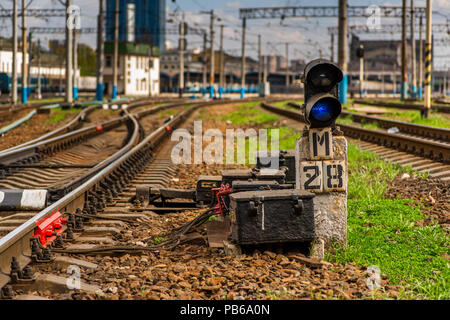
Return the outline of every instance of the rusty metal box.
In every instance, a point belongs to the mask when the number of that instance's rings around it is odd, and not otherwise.
[[[294,189],[287,189],[285,190],[251,191],[234,193],[230,195],[230,214],[232,226],[232,238],[237,244],[244,245],[271,243],[294,242],[308,242],[314,240],[315,234],[313,194],[302,190]]]

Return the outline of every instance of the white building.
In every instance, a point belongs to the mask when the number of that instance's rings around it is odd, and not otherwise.
[[[138,44],[127,42],[120,42],[119,47],[118,76],[117,91],[119,95],[134,96],[154,96],[160,94],[160,62],[159,57],[152,56],[151,47],[145,44]],[[105,45],[105,66],[104,73],[105,93],[111,95],[113,87],[113,43],[108,41]]]
[[[50,78],[54,78],[65,77],[65,65],[58,65],[58,61],[54,61],[50,65],[49,61],[42,61],[40,71],[41,76]],[[12,57],[13,55],[12,51],[4,50],[0,50],[0,73],[7,73],[11,75],[13,70],[12,69],[13,60]],[[34,58],[31,63],[29,69],[31,76],[37,76],[39,72],[39,68],[37,64],[37,58]],[[21,76],[22,70],[22,53],[18,51],[17,58],[17,68],[16,68],[18,76]],[[77,73],[79,77],[80,71],[78,68]],[[28,54],[26,54],[27,64],[28,62]],[[47,58],[41,60],[52,60]],[[46,54],[42,54],[43,57]]]

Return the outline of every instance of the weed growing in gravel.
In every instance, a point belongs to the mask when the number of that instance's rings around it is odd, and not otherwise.
[[[79,113],[80,110],[78,109],[63,109],[60,107],[56,108],[51,110],[52,117],[47,120],[46,119],[46,123],[51,123],[60,122],[66,120],[69,115]]]
[[[174,115],[178,113],[178,111],[174,110],[165,110],[158,113],[159,118],[160,117],[168,117]]]
[[[334,254],[328,254],[326,259],[340,263],[355,262],[360,266],[378,265],[382,273],[386,274],[392,284],[402,284],[406,289],[401,298],[450,299],[450,293],[448,283],[450,272],[449,264],[442,256],[449,253],[448,246],[448,236],[439,225],[417,226],[415,222],[424,218],[420,210],[422,205],[411,206],[413,200],[384,199],[384,193],[389,182],[398,174],[403,171],[399,167],[379,160],[377,156],[372,153],[362,151],[353,144],[349,144],[348,151],[349,169],[348,192],[348,245],[347,249],[337,248]]]
[[[152,240],[151,244],[152,242],[152,245],[157,245],[167,240],[166,238],[162,237],[156,237]]]

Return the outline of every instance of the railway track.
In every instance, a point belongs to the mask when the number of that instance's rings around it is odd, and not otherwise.
[[[197,103],[189,108],[181,107],[182,102],[168,104],[134,113],[128,112],[139,104],[131,104],[123,117],[103,123],[100,125],[83,128],[0,154],[3,177],[1,187],[23,187],[32,181],[40,181],[33,186],[39,188],[47,187],[51,191],[49,204],[41,211],[1,212],[0,224],[8,233],[0,239],[0,284],[2,297],[11,297],[11,288],[8,283],[16,287],[46,282],[58,282],[55,277],[36,276],[31,273],[30,263],[55,262],[55,257],[49,253],[60,246],[63,238],[69,240],[74,238],[73,233],[81,230],[88,217],[105,211],[106,217],[96,219],[96,225],[83,231],[89,235],[95,234],[114,233],[114,228],[134,219],[146,219],[141,212],[134,216],[127,213],[126,217],[115,209],[106,209],[108,204],[120,207],[127,205],[124,199],[128,200],[131,190],[126,188],[131,181],[138,183],[144,179],[146,184],[165,185],[173,171],[167,151],[157,154],[157,150],[164,138],[197,108],[224,102],[216,101]],[[40,241],[35,233],[40,227],[43,220],[46,224],[61,223],[58,229],[53,224],[52,244]],[[148,116],[169,108],[175,108],[181,106],[177,114],[155,120]],[[107,139],[117,141],[122,139],[123,143],[109,150],[102,147],[102,139],[106,139],[108,134],[112,136]],[[86,242],[100,244],[104,240],[86,236],[76,238],[82,243],[82,247],[86,247]],[[91,150],[84,149],[83,143],[90,136]],[[60,261],[65,259],[60,254],[56,260]],[[135,203],[136,211],[139,211],[139,203]],[[60,222],[62,217],[68,221]],[[107,132],[101,134],[97,131]]]
[[[439,128],[420,125],[368,116],[347,112],[340,113],[345,116],[351,116],[355,122],[363,122],[365,121],[378,123],[383,128],[389,128],[396,127],[401,131],[398,133],[390,133],[385,130],[376,130],[366,129],[356,125],[350,125],[337,122],[340,129],[347,137],[352,139],[365,150],[369,150],[379,154],[381,158],[398,164],[405,167],[411,166],[413,170],[429,174],[432,177],[441,179],[444,181],[450,181],[450,142],[449,140],[450,130],[443,128]],[[280,114],[292,119],[303,122],[303,116],[301,112],[292,110],[279,108],[266,103],[262,103],[263,108],[274,113]],[[299,105],[291,103],[290,105],[299,109]]]
[[[378,106],[382,107],[391,108],[411,110],[417,110],[421,111],[424,110],[423,105],[412,103],[398,103],[379,100],[374,100],[370,101],[362,99],[355,99],[353,102],[356,104],[360,104]],[[444,113],[450,113],[450,106],[435,102],[431,107],[433,111]]]

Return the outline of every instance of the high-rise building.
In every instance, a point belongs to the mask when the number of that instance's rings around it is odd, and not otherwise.
[[[158,46],[161,52],[165,52],[165,35],[166,7],[165,0],[119,0],[119,41],[123,41],[148,44]],[[107,0],[106,5],[106,41],[114,41],[114,22],[115,0]]]

